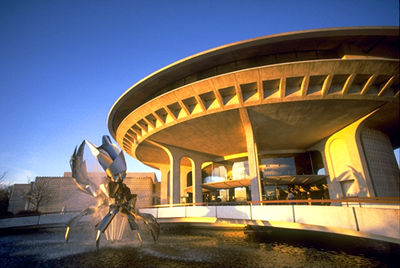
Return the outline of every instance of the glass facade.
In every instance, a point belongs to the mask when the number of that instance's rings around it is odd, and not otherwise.
[[[297,199],[329,199],[329,196],[326,182],[325,171],[320,153],[315,151],[301,153],[288,155],[259,155],[259,170],[262,187],[262,200],[276,200]],[[211,163],[203,168],[202,172],[203,176],[203,200],[206,202],[242,202],[251,200],[250,186],[249,165],[246,158]]]
[[[226,168],[222,165],[215,165],[217,166],[212,165],[211,168],[211,174],[206,176],[207,177],[203,178],[203,183],[222,182],[227,180],[227,172]]]
[[[263,178],[265,177],[272,176],[291,175],[295,175],[296,173],[296,168],[294,159],[290,157],[285,157],[287,158],[265,158],[261,159],[261,162],[259,166],[261,173],[262,171]]]
[[[325,171],[323,164],[321,153],[314,151],[309,152],[301,153],[285,156],[262,156],[260,162],[260,172],[262,179],[263,188],[262,190],[263,200],[310,199],[329,199],[328,187],[326,182]]]
[[[238,180],[242,179],[249,178],[249,170],[248,161],[238,161],[240,162],[235,162],[232,166],[232,179],[234,180]]]

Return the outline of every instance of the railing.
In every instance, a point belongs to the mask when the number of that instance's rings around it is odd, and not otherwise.
[[[377,204],[396,205],[400,205],[400,197],[348,197],[350,198],[336,199],[304,199],[282,200],[251,201],[233,202],[208,202],[190,203],[168,204],[155,205],[142,208],[155,208],[170,207],[193,206],[227,206],[250,205],[274,205],[278,204],[299,205],[320,205],[322,204],[327,205],[352,206],[357,205],[362,207],[362,204]]]

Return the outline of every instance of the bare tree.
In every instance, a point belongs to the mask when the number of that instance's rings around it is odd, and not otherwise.
[[[2,172],[4,173],[0,174],[0,187],[2,188],[3,187],[5,183],[4,180],[6,176],[7,172]]]
[[[56,198],[53,192],[50,188],[50,183],[48,179],[43,179],[37,178],[35,182],[33,183],[32,184],[31,190],[27,195],[28,199],[29,199],[34,211],[39,211],[39,207],[52,201]]]
[[[7,214],[8,207],[10,194],[10,187],[9,185],[5,183],[5,179],[7,172],[4,172],[0,174],[0,215]]]

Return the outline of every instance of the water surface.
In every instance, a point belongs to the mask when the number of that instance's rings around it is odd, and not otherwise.
[[[141,246],[134,232],[125,232],[123,241],[113,242],[102,239],[100,250],[95,249],[95,231],[92,227],[79,226],[72,230],[69,244],[65,244],[63,240],[63,228],[57,228],[26,231],[22,232],[4,233],[0,236],[0,267],[162,267],[338,267],[400,267],[400,263],[398,258],[400,251],[398,245],[357,238],[319,233],[278,229],[234,230],[206,229],[192,228],[184,226],[163,225],[161,234],[157,243],[153,243],[149,234],[145,233],[145,241]]]

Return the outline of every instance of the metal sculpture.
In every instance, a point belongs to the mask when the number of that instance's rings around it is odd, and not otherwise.
[[[96,226],[97,231],[96,240],[96,248],[99,248],[101,234],[104,233],[116,215],[120,212],[127,217],[131,230],[137,230],[137,236],[141,244],[143,235],[137,223],[138,220],[142,220],[150,231],[154,242],[159,238],[160,227],[154,216],[150,214],[140,213],[136,210],[135,205],[137,198],[137,194],[131,194],[130,189],[123,182],[126,175],[126,164],[123,152],[119,152],[117,146],[113,144],[108,136],[103,136],[102,145],[97,147],[85,139],[78,149],[75,149],[70,161],[72,176],[78,189],[96,198],[97,202],[97,206],[87,208],[71,219],[67,224],[65,235],[65,241],[68,242],[71,227],[84,216],[92,214],[101,208],[109,207],[108,213],[104,217]],[[87,171],[86,162],[83,158],[85,145],[87,145],[92,153],[97,159],[107,176],[104,181],[96,181],[90,178]]]

